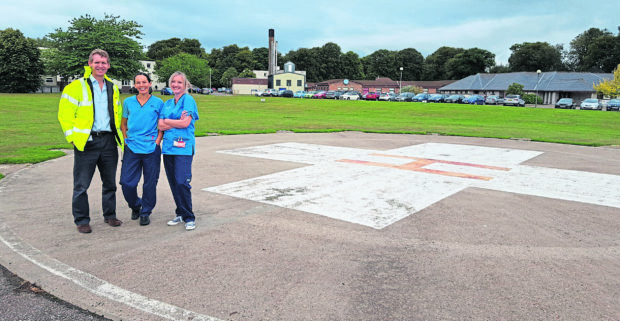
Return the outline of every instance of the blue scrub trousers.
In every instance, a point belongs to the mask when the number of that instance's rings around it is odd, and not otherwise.
[[[157,144],[154,152],[147,154],[139,154],[135,153],[125,144],[125,150],[122,161],[120,184],[125,199],[132,210],[140,210],[140,216],[146,216],[150,215],[156,204],[156,189],[159,177],[161,162],[161,148]],[[144,176],[142,198],[138,197],[137,186],[143,172]]]
[[[192,222],[196,220],[192,209],[191,186],[190,184],[192,176],[191,170],[193,158],[193,155],[171,155],[163,154],[163,161],[166,174],[173,196],[176,206],[175,212],[177,216],[181,216],[184,222]]]
[[[92,140],[87,142],[83,152],[74,147],[73,187],[72,206],[72,212],[75,225],[90,224],[88,192],[96,167],[99,171],[102,184],[102,205],[103,215],[105,219],[116,218],[116,174],[118,159],[118,150],[114,133],[109,132],[104,134],[96,135],[92,134]]]

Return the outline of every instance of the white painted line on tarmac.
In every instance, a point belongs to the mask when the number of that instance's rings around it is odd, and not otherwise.
[[[466,188],[473,187],[587,203],[620,208],[620,176],[540,167],[524,166],[519,164],[543,153],[535,151],[451,144],[429,143],[416,145],[385,151],[368,150],[298,143],[284,143],[229,150],[218,152],[227,154],[309,164],[309,166],[207,188],[203,190],[307,212],[379,229],[394,223]]]
[[[94,294],[126,305],[159,317],[171,320],[190,320],[213,321],[222,321],[213,317],[204,315],[188,310],[163,302],[151,299],[142,295],[121,288],[80,270],[76,269],[48,256],[20,239],[4,224],[0,224],[0,241],[13,251],[42,269],[56,276],[61,277],[70,281],[82,288]]]

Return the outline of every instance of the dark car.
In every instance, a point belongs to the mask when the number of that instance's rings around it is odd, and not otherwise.
[[[430,94],[425,93],[421,93],[413,97],[411,101],[416,102],[428,102],[429,98],[430,98]]]
[[[164,87],[161,91],[161,95],[174,95],[173,91],[168,87]]]
[[[446,103],[461,103],[465,97],[464,95],[449,95],[445,100]]]
[[[447,97],[447,95],[441,94],[434,94],[430,96],[428,100],[429,103],[433,102],[434,103],[443,103]]]
[[[478,95],[473,95],[466,99],[467,103],[472,104],[480,105],[484,105],[485,101],[485,100],[484,96]]]
[[[414,93],[406,92],[405,92],[400,94],[395,98],[395,101],[403,102],[411,102],[413,97],[416,95]]]
[[[576,105],[573,99],[569,98],[562,98],[555,104],[555,108],[560,108],[575,109]]]
[[[285,90],[280,92],[280,97],[292,98],[294,96],[294,92],[291,90]]]
[[[336,93],[336,91],[327,91],[325,95],[325,99],[335,99]]]
[[[611,99],[608,103],[606,109],[608,111],[620,111],[620,99]]]

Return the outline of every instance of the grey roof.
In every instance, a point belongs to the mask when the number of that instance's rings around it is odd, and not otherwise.
[[[506,90],[511,83],[518,83],[524,85],[523,91],[532,91],[536,90],[543,91],[589,92],[594,92],[593,85],[597,84],[606,79],[613,79],[613,74],[601,73],[554,72],[542,72],[539,78],[536,72],[517,72],[513,73],[487,74],[478,74],[470,76],[440,88],[439,90],[447,90],[502,91]]]

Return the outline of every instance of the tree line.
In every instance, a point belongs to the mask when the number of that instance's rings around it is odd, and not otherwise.
[[[108,74],[114,78],[124,80],[131,79],[142,67],[138,60],[152,60],[156,62],[155,74],[164,81],[176,70],[184,70],[192,83],[199,87],[229,87],[233,77],[254,77],[252,70],[268,70],[268,49],[264,47],[251,49],[234,44],[212,49],[208,54],[197,39],[177,38],[156,41],[145,48],[138,42],[143,35],[140,24],[134,21],[122,19],[118,16],[105,15],[103,19],[96,19],[88,14],[69,21],[70,25],[66,30],[59,28],[42,38],[34,39],[26,38],[19,30],[11,29],[0,30],[0,92],[32,92],[41,86],[41,75],[59,75],[65,80],[81,75],[89,53],[93,48],[103,48],[111,55],[112,65]],[[333,79],[344,79],[371,80],[380,77],[409,81],[457,80],[478,73],[496,73],[526,71],[570,71],[611,73],[620,62],[620,26],[616,35],[606,29],[591,28],[576,36],[565,49],[563,44],[552,44],[545,42],[525,42],[512,45],[508,65],[496,65],[495,54],[480,48],[459,48],[443,46],[425,58],[415,47],[396,50],[379,49],[363,58],[351,50],[343,53],[338,43],[329,42],[320,47],[302,48],[284,54],[278,53],[278,65],[282,69],[284,63],[291,61],[296,65],[296,69],[305,71],[307,82],[317,82]]]

